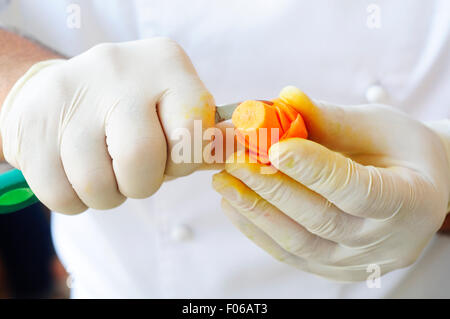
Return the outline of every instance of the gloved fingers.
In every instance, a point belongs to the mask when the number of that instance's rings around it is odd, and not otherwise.
[[[85,129],[81,130],[75,126],[79,123],[74,119],[65,127],[61,141],[61,159],[67,176],[69,180],[79,197],[88,207],[96,209],[110,209],[116,207],[125,201],[125,197],[119,192],[112,165],[112,162],[107,150],[105,133],[103,126],[85,123]],[[96,120],[91,117],[85,121]]]
[[[167,139],[168,151],[169,156],[167,162],[165,173],[170,176],[184,176],[193,172],[203,164],[203,150],[210,141],[203,140],[203,131],[208,128],[213,128],[215,124],[215,103],[214,99],[198,76],[190,60],[181,47],[172,41],[165,44],[170,48],[166,50],[171,53],[169,57],[162,62],[165,71],[161,80],[163,87],[163,93],[159,99],[157,105],[158,114]]]
[[[232,123],[227,121],[216,123],[215,130],[211,132],[212,137],[205,133],[205,138],[210,141],[203,150],[204,158],[203,164],[197,170],[221,170],[225,168],[225,164],[230,157],[231,160],[231,155],[239,150],[243,150],[246,148],[237,142],[235,133],[235,129]]]
[[[386,219],[395,215],[411,198],[412,187],[406,178],[413,172],[408,169],[399,167],[391,168],[384,168],[369,166],[365,166],[355,162],[339,153],[330,150],[315,142],[303,139],[288,139],[272,146],[269,151],[269,157],[272,164],[282,172],[330,201],[343,211],[355,216],[377,219]]]
[[[355,251],[310,233],[302,226],[294,221],[272,205],[266,201],[239,180],[225,172],[217,173],[213,178],[213,187],[235,208],[255,225],[272,238],[279,245],[289,252],[299,257],[312,260],[319,263],[330,264],[336,263],[340,259],[355,253]]]
[[[35,116],[31,116],[24,119],[15,118],[6,129],[17,133],[17,139],[11,136],[7,136],[8,143],[15,148],[13,153],[15,158],[13,162],[15,167],[21,170],[28,184],[39,200],[51,210],[67,214],[75,214],[80,213],[87,209],[74,190],[67,177],[61,161],[57,143],[36,143],[36,140],[47,141],[53,140],[57,128],[50,127],[56,123],[47,122],[46,119]]]
[[[346,260],[344,260],[338,265],[330,265],[318,263],[312,260],[304,259],[287,251],[246,217],[227,200],[223,197],[222,202],[222,208],[224,213],[230,220],[244,235],[274,258],[277,260],[295,267],[303,271],[311,273],[327,279],[343,282],[349,282],[366,281],[375,268],[380,270],[380,275],[389,272],[395,268],[382,262],[377,264],[362,264],[350,266],[345,265]]]
[[[61,163],[59,156],[55,154],[51,155],[33,159],[33,164],[25,162],[19,167],[25,177],[28,184],[38,199],[51,210],[61,213],[71,215],[80,213],[86,210],[86,206],[77,195],[68,180]],[[44,151],[41,147],[40,151]]]
[[[232,223],[235,226],[248,238],[274,258],[280,261],[291,265],[305,271],[307,270],[307,261],[286,251],[270,237],[235,209],[224,197],[222,200],[222,210]]]
[[[55,140],[58,135],[59,123],[51,118],[48,114],[42,112],[40,108],[43,105],[61,105],[62,101],[58,99],[58,95],[46,94],[43,99],[40,90],[32,90],[27,94],[19,94],[15,97],[13,106],[8,109],[7,117],[2,113],[1,133],[5,158],[11,165],[21,170],[29,186],[40,201],[52,210],[67,214],[75,214],[80,213],[87,209],[72,187],[66,176],[60,157],[59,146]],[[28,82],[37,81],[42,81],[41,92],[51,92],[54,88],[50,82],[56,82],[56,78],[49,78],[54,81],[44,81],[38,78],[32,78],[23,85],[32,85]],[[50,67],[41,72],[51,73]]]
[[[365,245],[378,239],[373,237],[370,231],[375,226],[371,221],[345,213],[323,197],[294,180],[279,171],[273,174],[261,174],[261,172],[266,166],[256,163],[249,163],[248,155],[244,152],[236,154],[236,160],[226,165],[226,171],[246,184],[247,186],[280,210],[285,214],[304,227],[311,233],[326,239],[349,246],[358,246]]]
[[[155,105],[157,98],[153,101],[136,93],[131,96],[118,98],[111,107],[105,123],[106,141],[109,153],[112,159],[113,168],[119,190],[124,196],[132,198],[146,198],[158,190],[164,179],[164,171],[167,155],[165,137],[158,118]]]
[[[382,125],[384,121],[383,116],[383,112],[380,112],[379,107],[362,105],[354,106],[342,106],[320,101],[316,101],[312,102],[301,90],[292,86],[287,86],[280,93],[280,98],[297,109],[301,114],[304,120],[308,130],[308,138],[325,146],[333,150],[341,152],[354,153],[366,152],[368,153],[383,154],[386,150],[387,141],[381,137],[384,135]]]
[[[184,176],[193,172],[204,163],[204,149],[210,143],[203,139],[203,131],[207,128],[214,127],[214,117],[215,111],[214,100],[207,90],[195,86],[182,88],[180,87],[168,89],[160,99],[158,103],[158,113],[167,139],[168,157],[165,174],[171,176]]]

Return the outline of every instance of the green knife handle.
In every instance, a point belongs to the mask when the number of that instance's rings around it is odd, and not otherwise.
[[[14,212],[20,210],[33,204],[39,201],[37,198],[29,187],[21,171],[17,169],[13,169],[2,174],[0,174],[0,214],[5,214]]]

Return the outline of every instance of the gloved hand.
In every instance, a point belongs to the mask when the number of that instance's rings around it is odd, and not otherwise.
[[[164,175],[180,176],[192,173],[200,163],[175,163],[168,155],[179,140],[172,133],[181,127],[193,131],[193,120],[203,120],[203,128],[214,126],[215,105],[212,97],[198,77],[189,59],[181,48],[173,41],[163,38],[116,44],[101,44],[70,60],[52,60],[36,64],[17,82],[7,97],[1,110],[0,125],[4,157],[13,166],[22,171],[29,185],[38,198],[52,210],[65,213],[79,213],[90,207],[98,209],[108,209],[120,204],[127,198],[144,198],[154,193],[161,185]]]
[[[271,162],[279,171],[274,174],[261,174],[261,164],[251,163],[240,154],[233,162],[226,165],[226,170],[214,176],[212,185],[223,197],[223,208],[226,214],[243,233],[275,258],[309,272],[338,281],[355,281],[366,280],[368,276],[367,267],[372,264],[378,265],[382,274],[413,263],[441,225],[448,210],[450,187],[450,161],[442,140],[425,125],[389,107],[380,105],[342,106],[316,101],[312,107],[302,109],[301,113],[309,130],[310,140],[294,138],[279,142],[271,147],[269,154]],[[281,92],[280,97],[292,105],[302,108],[300,101],[301,94],[297,88],[288,87]]]

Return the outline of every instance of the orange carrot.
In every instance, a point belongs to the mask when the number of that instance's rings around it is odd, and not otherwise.
[[[262,128],[276,127],[281,128],[277,119],[275,107],[274,109],[273,106],[266,103],[262,101],[257,101],[249,100],[242,103],[237,107],[232,116],[232,121],[235,126],[241,130],[246,131],[250,131]]]
[[[268,155],[268,151],[272,145],[280,140],[293,137],[307,138],[308,134],[302,117],[298,111],[280,99],[276,99],[271,102],[267,101],[257,101],[249,100],[242,103],[235,110],[232,117],[232,121],[236,129],[237,142],[245,146],[251,156],[263,163],[269,163]]]
[[[299,113],[291,106],[287,104],[280,99],[274,99],[272,105],[279,109],[288,117],[291,122],[294,121]]]
[[[282,139],[292,138],[293,137],[304,138],[306,139],[308,135],[303,118],[300,114],[298,114],[296,119],[292,122],[290,128],[285,132],[281,138]]]

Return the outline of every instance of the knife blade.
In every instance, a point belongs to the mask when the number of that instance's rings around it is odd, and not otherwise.
[[[237,103],[228,104],[224,105],[220,105],[216,106],[215,118],[215,122],[217,123],[222,122],[228,120],[230,120],[234,111],[240,103],[241,102],[237,102]]]

